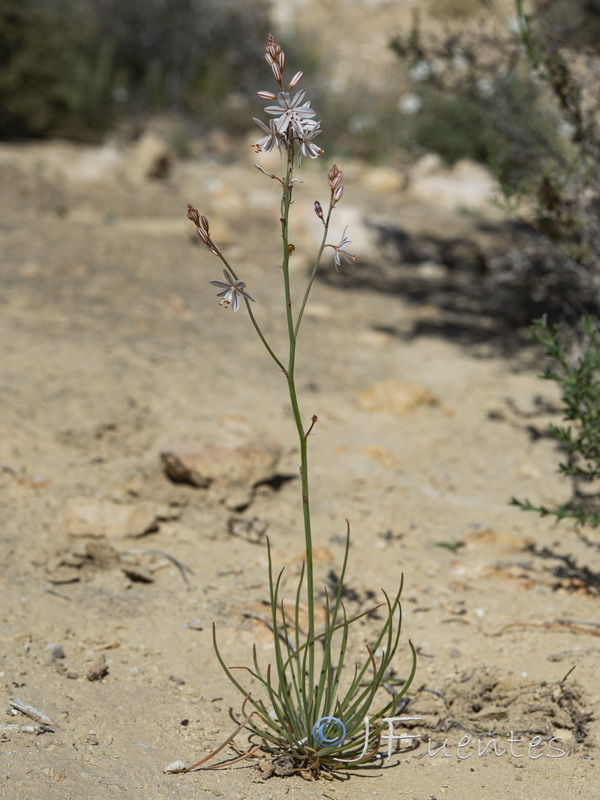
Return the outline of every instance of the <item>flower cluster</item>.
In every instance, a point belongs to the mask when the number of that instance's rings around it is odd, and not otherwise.
[[[297,154],[298,164],[304,156],[315,159],[323,156],[323,150],[312,141],[321,133],[320,122],[314,120],[315,110],[311,108],[310,101],[304,102],[305,90],[300,90],[292,96],[291,92],[300,81],[303,75],[301,71],[296,73],[284,92],[283,73],[285,55],[278,43],[269,35],[265,57],[281,90],[278,94],[268,91],[259,91],[258,95],[262,100],[277,101],[277,104],[267,106],[264,112],[276,118],[269,121],[268,127],[260,119],[253,118],[265,135],[254,146],[257,152],[270,152],[275,146],[281,152],[282,147]]]
[[[218,247],[215,245],[210,236],[208,219],[205,215],[200,216],[198,210],[188,204],[188,210],[187,217],[193,222],[196,227],[196,233],[200,239],[215,256],[222,257],[222,255]]]
[[[287,216],[291,202],[292,186],[299,180],[292,177],[296,157],[299,165],[303,157],[318,158],[323,157],[323,150],[312,141],[321,133],[320,123],[314,119],[316,114],[309,101],[305,101],[305,90],[294,91],[303,77],[303,71],[296,72],[291,80],[285,86],[283,77],[285,62],[285,54],[273,36],[269,35],[266,48],[265,58],[279,87],[279,92],[259,91],[258,96],[271,104],[266,106],[265,111],[271,118],[268,125],[258,119],[254,120],[260,127],[264,135],[255,145],[256,152],[269,152],[276,147],[281,154],[282,149],[287,152],[287,175],[285,179],[269,173],[257,164],[258,169],[269,177],[277,180],[284,188],[283,203],[285,207],[282,222]],[[188,217],[195,226],[197,236],[210,252],[222,261],[224,280],[213,280],[209,282],[220,290],[217,294],[223,307],[237,311],[245,300],[253,325],[257,326],[249,302],[255,300],[246,290],[246,283],[238,277],[211,236],[208,219],[188,204]],[[324,227],[323,242],[308,285],[296,325],[298,325],[324,249],[330,246],[334,251],[335,270],[339,271],[343,261],[352,265],[357,257],[346,249],[351,242],[347,239],[345,228],[339,244],[326,244],[331,214],[343,196],[342,171],[334,164],[327,174],[330,191],[329,203],[325,212],[319,201],[314,201],[314,210]],[[284,272],[295,248],[285,235]],[[267,347],[273,357],[273,352]]]
[[[343,172],[334,164],[329,171],[327,176],[332,195],[332,206],[335,206],[341,198],[343,194],[343,187],[341,183],[343,176]]]
[[[246,283],[238,278],[230,267],[217,246],[211,239],[208,220],[206,216],[200,215],[197,209],[188,204],[188,218],[194,223],[198,237],[214,255],[218,256],[228,268],[223,270],[225,281],[217,280],[212,280],[208,282],[222,290],[216,294],[221,298],[220,304],[226,309],[231,307],[235,313],[241,305],[241,298],[255,302],[253,297],[246,291]]]
[[[333,209],[343,196],[343,186],[341,182],[343,178],[343,172],[334,164],[329,171],[327,176],[331,192],[330,204],[330,208]],[[326,247],[330,247],[335,251],[334,262],[336,270],[338,272],[343,258],[348,264],[352,264],[357,260],[357,256],[349,252],[345,248],[352,242],[346,236],[347,226],[343,232],[342,237],[338,245],[327,244]],[[315,201],[314,208],[317,215],[325,225],[322,206],[318,201]]]

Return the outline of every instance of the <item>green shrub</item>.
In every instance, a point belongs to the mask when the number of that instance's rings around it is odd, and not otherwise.
[[[563,45],[570,48],[591,50],[596,53],[600,52],[600,0],[536,0],[534,7],[534,16],[538,30],[544,37],[549,38],[559,39]]]
[[[470,27],[451,27],[441,33],[424,34],[417,15],[411,31],[405,36],[396,36],[391,42],[391,46],[413,78],[415,89],[423,101],[420,112],[407,119],[407,131],[416,147],[437,152],[450,163],[467,157],[490,166],[500,182],[512,191],[542,172],[548,160],[566,160],[566,145],[557,132],[559,117],[548,103],[548,93],[533,76],[517,38],[490,26],[483,31]]]
[[[541,103],[539,90],[526,74],[514,72],[492,83],[467,86],[463,94],[448,93],[434,86],[427,87],[422,91],[423,106],[421,111],[409,119],[409,130],[419,148],[437,152],[450,164],[466,157],[488,165],[503,184],[514,188],[538,175],[550,153],[559,149],[556,133],[556,121],[544,109]]]
[[[524,13],[523,0],[514,0],[516,25],[512,31],[492,23],[491,17],[479,26],[447,25],[443,31],[424,33],[417,17],[410,33],[395,38],[391,45],[418,83],[423,101],[422,111],[412,119],[411,127],[417,146],[435,150],[451,161],[466,155],[488,164],[497,177],[508,208],[515,211],[513,200],[528,200],[527,220],[536,231],[525,248],[521,240],[503,259],[496,259],[495,274],[504,289],[520,299],[507,305],[511,308],[545,310],[574,324],[582,313],[598,314],[600,308],[600,105],[596,59],[573,48],[573,41],[584,41],[584,28],[594,32],[599,24],[600,0],[549,3],[538,0],[530,14]],[[588,50],[598,48],[598,38]]]
[[[0,138],[13,138],[48,135],[58,128],[62,119],[69,111],[68,91],[64,81],[72,66],[71,54],[65,44],[71,32],[60,17],[35,0],[4,0],[0,10]]]
[[[559,521],[565,518],[573,519],[579,524],[590,524],[597,527],[600,523],[600,495],[584,492],[585,487],[600,479],[600,335],[592,319],[585,317],[580,322],[580,340],[576,348],[568,348],[564,330],[559,326],[549,326],[545,315],[532,325],[532,339],[540,345],[552,364],[540,377],[557,383],[561,391],[563,425],[549,425],[547,435],[556,441],[564,455],[564,460],[559,463],[559,471],[570,479],[572,484],[572,496],[568,502],[554,509],[513,498],[512,503],[525,510],[535,511],[543,516],[552,515]]]
[[[0,131],[2,138],[61,135],[79,138],[98,138],[120,118],[165,111],[192,115],[205,128],[246,118],[247,102],[241,99],[259,88],[259,53],[255,42],[260,41],[269,26],[267,0],[65,0],[5,0],[0,10],[0,101],[3,110]]]

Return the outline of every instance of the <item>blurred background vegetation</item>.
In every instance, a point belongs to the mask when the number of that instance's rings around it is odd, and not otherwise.
[[[1,0],[0,15],[0,138],[65,137],[86,141],[100,140],[119,121],[161,112],[184,115],[210,125],[236,126],[248,97],[249,104],[264,75],[263,55],[269,8],[264,0],[85,0]]]
[[[600,54],[600,0],[474,0],[422,0],[411,24],[389,33],[389,45],[398,65],[374,85],[367,68],[343,86],[330,79],[336,31],[311,29],[311,14],[299,15],[295,35],[281,38],[292,70],[302,64],[312,87],[310,96],[327,132],[327,150],[401,168],[425,153],[436,152],[450,165],[466,157],[487,165],[496,177],[507,208],[514,209],[525,199],[529,221],[539,234],[533,249],[520,250],[503,272],[504,283],[516,282],[523,289],[524,319],[547,309],[552,298],[562,311],[569,305],[573,316],[600,308],[600,98],[598,94]],[[264,42],[271,25],[271,0],[2,0],[0,4],[0,140],[60,137],[97,143],[118,131],[133,137],[153,115],[166,115],[181,121],[170,144],[183,156],[187,140],[220,128],[230,136],[246,134],[257,111],[254,91],[265,87]]]
[[[188,120],[200,135],[209,128],[226,127],[230,133],[245,133],[256,110],[253,93],[264,85],[263,41],[271,26],[269,0],[1,0],[0,15],[0,139],[61,137],[97,142],[122,122],[167,112]],[[503,182],[514,187],[537,172],[545,158],[569,158],[557,113],[546,87],[533,75],[525,52],[502,19],[503,30],[481,32],[476,23],[483,13],[493,17],[492,0],[426,0],[417,7],[444,32],[435,39],[423,35],[421,19],[416,17],[412,30],[390,35],[390,45],[399,57],[397,78],[378,88],[354,85],[353,91],[331,93],[326,78],[326,59],[309,32],[284,42],[288,58],[312,71],[313,105],[318,107],[331,140],[341,152],[388,164],[434,150],[450,163],[466,156],[489,165]],[[536,26],[545,37],[560,31],[563,46],[600,52],[600,0],[532,0]]]

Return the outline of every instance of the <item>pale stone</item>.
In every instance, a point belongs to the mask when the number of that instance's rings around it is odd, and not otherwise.
[[[158,529],[158,518],[162,516],[161,507],[154,503],[142,502],[135,504],[122,504],[113,502],[109,500],[91,497],[75,497],[67,501],[65,512],[65,520],[68,533],[73,536],[84,536],[113,538],[129,536],[140,536]]]
[[[428,388],[421,384],[390,379],[377,383],[370,388],[359,392],[355,401],[358,408],[364,411],[373,412],[384,412],[399,417],[421,406],[431,406],[439,404],[439,400]]]
[[[398,192],[402,190],[406,181],[405,176],[397,170],[391,167],[377,167],[366,171],[362,179],[363,187],[380,194],[390,194]]]
[[[451,168],[446,168],[438,155],[429,154],[419,160],[412,169],[409,178],[409,196],[414,199],[449,209],[480,210],[488,205],[497,185],[493,177],[485,167],[466,158],[458,162]]]
[[[145,133],[137,143],[132,154],[131,169],[132,178],[140,180],[157,179],[164,179],[169,175],[173,164],[173,158],[170,148],[164,139],[153,133]]]
[[[281,453],[281,449],[277,444],[265,437],[253,436],[235,436],[230,433],[228,437],[230,441],[184,440],[169,444],[162,450],[160,455],[167,475],[174,481],[187,483],[200,488],[211,488],[212,492],[231,509],[246,507],[252,501],[256,485],[274,478]]]

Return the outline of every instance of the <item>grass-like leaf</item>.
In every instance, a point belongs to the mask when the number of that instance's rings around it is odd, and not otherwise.
[[[287,613],[281,594],[283,570],[275,576],[270,543],[268,549],[271,626],[274,650],[273,662],[264,669],[260,666],[256,648],[253,648],[253,667],[228,667],[218,648],[214,626],[213,639],[217,657],[228,678],[244,698],[243,714],[248,704],[254,709],[245,719],[245,728],[259,740],[263,750],[272,755],[290,757],[298,769],[316,774],[322,769],[333,770],[363,763],[376,754],[386,717],[393,716],[401,699],[408,690],[416,672],[416,651],[410,642],[412,665],[409,675],[389,700],[377,703],[378,694],[389,677],[401,636],[402,615],[400,599],[402,584],[393,599],[384,592],[384,602],[349,618],[342,597],[349,547],[348,532],[339,582],[333,602],[326,591],[324,603],[325,620],[323,629],[311,639],[303,637],[299,614],[305,571],[301,570],[296,589],[294,607],[291,614]],[[354,625],[380,607],[386,609],[383,621],[361,662],[351,664],[348,650]],[[240,669],[246,671],[262,695],[258,697],[233,674]],[[345,737],[335,742],[338,720],[345,728]],[[315,666],[315,685],[309,685],[311,660]],[[369,726],[369,740],[365,742],[365,718]],[[323,722],[328,718],[336,718],[332,723]]]

